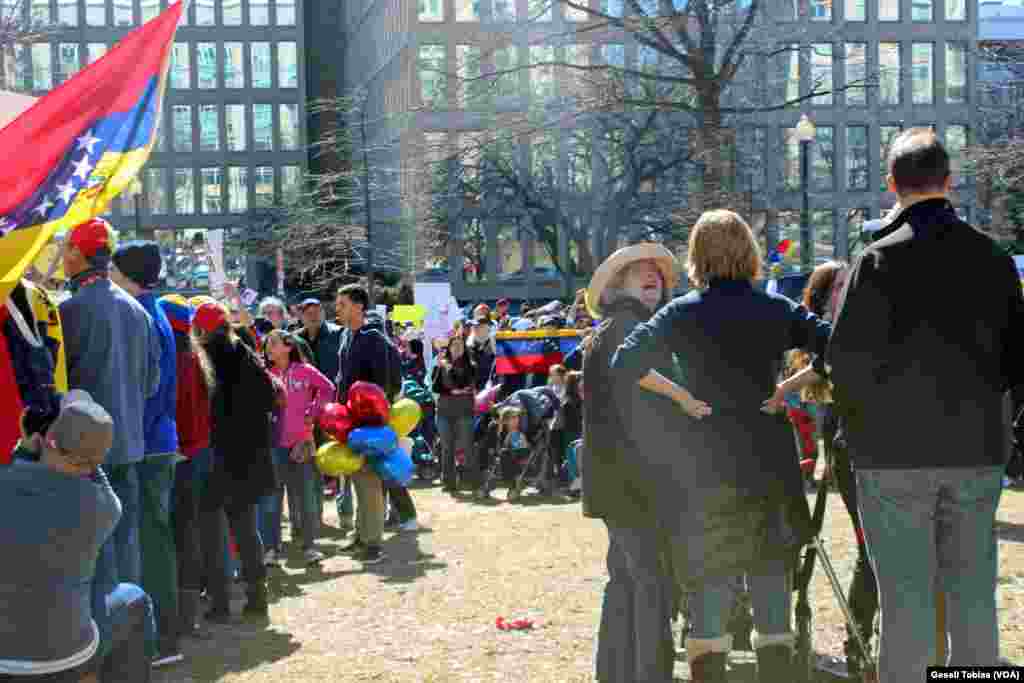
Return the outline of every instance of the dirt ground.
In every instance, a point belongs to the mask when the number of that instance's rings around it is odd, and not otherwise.
[[[579,504],[567,499],[543,499],[527,496],[518,504],[504,503],[502,490],[489,505],[449,497],[436,488],[421,488],[413,492],[420,513],[421,532],[386,536],[387,562],[367,568],[335,552],[345,540],[337,531],[333,505],[327,504],[329,527],[320,547],[330,556],[319,569],[308,570],[297,563],[271,571],[272,608],[269,626],[244,622],[212,628],[211,641],[185,641],[186,663],[156,673],[156,683],[311,683],[319,681],[454,682],[513,680],[543,683],[591,681],[594,630],[598,621],[605,574],[606,533],[601,523],[581,517]],[[1004,656],[1014,662],[1024,661],[1024,492],[1006,492],[1000,510],[1000,621]],[[822,653],[841,654],[844,637],[841,612],[821,571],[816,572],[813,586],[815,649]],[[823,538],[845,588],[848,584],[855,551],[852,531],[838,495],[831,494]],[[526,616],[535,622],[534,631],[502,632],[494,624],[499,615],[507,620]],[[738,654],[733,680],[750,680]],[[688,680],[688,669],[680,658],[676,680]]]

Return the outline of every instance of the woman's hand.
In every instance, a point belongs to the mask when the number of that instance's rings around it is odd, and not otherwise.
[[[770,414],[779,414],[785,407],[785,396],[787,392],[783,385],[778,385],[773,395],[762,404],[761,411]]]
[[[678,397],[676,402],[687,415],[695,419],[699,420],[712,414],[712,410],[709,404],[699,400],[688,394],[687,395]]]

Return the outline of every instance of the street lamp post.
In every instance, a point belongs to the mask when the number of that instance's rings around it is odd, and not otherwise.
[[[805,273],[813,269],[814,259],[814,244],[810,219],[809,196],[809,171],[810,161],[809,156],[810,144],[815,138],[816,128],[807,115],[803,113],[796,127],[796,137],[800,144],[800,162],[802,201],[800,235],[801,257],[801,264]]]
[[[143,189],[140,180],[136,177],[130,184],[128,188],[128,192],[132,197],[134,203],[135,225],[135,239],[142,239],[141,230],[141,197]]]

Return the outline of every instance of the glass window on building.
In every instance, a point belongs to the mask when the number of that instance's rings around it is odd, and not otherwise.
[[[546,183],[547,177],[553,181],[557,178],[558,170],[558,131],[545,131],[537,133],[533,136],[529,147],[531,170],[532,175],[540,182]]]
[[[283,88],[298,88],[298,82],[297,47],[295,42],[277,42],[278,56],[278,87]]]
[[[901,72],[900,57],[900,43],[879,43],[879,75],[878,100],[880,105],[891,106],[900,104],[900,76]]]
[[[899,21],[900,17],[900,0],[878,0],[878,17],[879,21]]]
[[[418,0],[418,20],[421,22],[444,22],[444,4],[443,0]]]
[[[188,44],[175,42],[172,47],[172,58],[170,68],[170,84],[173,89],[187,89],[191,87],[191,76],[190,53]]]
[[[167,127],[165,120],[167,114],[166,110],[161,112],[160,116],[156,121],[156,126],[155,149],[163,152],[167,151],[167,137],[166,133]]]
[[[195,5],[196,23],[197,26],[215,26],[215,0],[195,0],[194,7]]]
[[[192,152],[192,109],[191,105],[174,104],[172,108],[172,125],[173,149],[177,152]]]
[[[276,18],[276,24],[279,26],[294,26],[296,22],[296,17],[295,0],[276,0],[275,4]]]
[[[589,129],[577,128],[570,133],[567,140],[568,181],[571,189],[576,192],[583,193],[590,192],[593,182],[593,135]]]
[[[225,124],[226,146],[227,151],[236,152],[246,150],[247,140],[246,109],[245,105],[239,104],[225,104]]]
[[[496,97],[511,97],[519,94],[519,80],[520,74],[519,69],[518,48],[514,44],[493,50],[493,67],[496,74],[494,90]]]
[[[274,168],[267,166],[254,167],[254,191],[253,204],[254,208],[269,208],[275,206],[274,185]]]
[[[249,14],[249,24],[253,26],[266,26],[270,24],[270,0],[249,0],[248,4]]]
[[[856,209],[847,209],[843,210],[847,235],[847,252],[844,256],[848,262],[852,262],[863,250],[866,245],[866,240],[863,235],[863,228],[864,224],[868,218],[869,211],[863,207]]]
[[[454,0],[455,19],[459,22],[478,22],[481,18],[481,8],[482,0]]]
[[[845,43],[845,75],[846,81],[845,98],[847,106],[865,106],[867,102],[867,45],[863,43]]]
[[[163,215],[168,213],[167,180],[166,168],[146,168],[144,178],[144,188],[147,210],[150,215]]]
[[[248,168],[244,167],[228,167],[228,211],[231,213],[242,213],[248,210]]]
[[[498,262],[496,266],[497,275],[499,280],[513,277],[524,278],[526,274],[525,232],[517,223],[507,223],[498,226],[496,232],[496,239],[498,255]]]
[[[782,132],[783,154],[783,189],[790,192],[801,190],[800,144],[797,138],[795,128],[783,128]]]
[[[934,45],[930,43],[912,43],[912,102],[916,105],[934,104]]]
[[[419,50],[418,71],[420,83],[422,105],[433,107],[444,107],[447,103],[447,70],[446,49],[445,45],[420,45]]]
[[[269,104],[253,104],[254,151],[273,151],[273,105]]]
[[[964,43],[947,42],[945,46],[945,68],[946,102],[953,104],[965,104],[967,100],[967,51]]]
[[[968,144],[968,130],[966,126],[957,124],[950,124],[945,127],[945,146],[950,159],[950,170],[954,185],[958,187],[964,184],[966,172],[964,161],[964,153]]]
[[[866,0],[845,0],[845,20],[861,22],[866,21]]]
[[[831,106],[833,102],[834,79],[833,70],[833,45],[829,43],[816,43],[811,45],[811,86],[814,91],[820,93],[812,99],[812,104],[816,106]]]
[[[31,0],[30,8],[31,23],[45,26],[51,24],[51,16],[49,0]]]
[[[815,210],[810,212],[810,218],[814,248],[814,267],[818,266],[836,258],[836,246],[834,220],[834,212],[830,209],[825,210]]]
[[[243,43],[239,42],[226,42],[224,45],[224,88],[244,88],[245,84]]]
[[[241,0],[222,0],[222,21],[224,26],[242,26],[242,4]]]
[[[847,189],[854,191],[867,191],[869,182],[868,126],[852,125],[846,127],[846,157]]]
[[[250,45],[251,56],[252,88],[272,88],[271,62],[271,50],[270,43],[266,42],[252,42]]]
[[[531,22],[540,21],[546,22],[553,21],[553,6],[559,3],[550,0],[528,0],[527,7],[528,16],[527,20]]]
[[[966,21],[966,8],[967,0],[945,0],[945,19],[948,21]]]
[[[800,48],[799,44],[794,43],[789,45],[780,53],[779,58],[784,66],[784,86],[783,101],[788,102],[793,102],[799,99],[800,95]]]
[[[813,21],[831,21],[832,17],[832,0],[810,0],[810,19]]]
[[[301,170],[299,166],[283,166],[281,169],[281,193],[282,203],[286,205],[296,203],[300,197],[301,191]]]
[[[62,83],[70,78],[79,71],[80,67],[79,54],[79,45],[76,43],[61,43],[58,47],[58,83]]]
[[[298,104],[281,104],[279,109],[280,127],[280,150],[296,150],[300,149],[300,126]]]
[[[193,178],[193,170],[190,168],[178,168],[174,170],[175,175],[174,180],[175,185],[174,190],[174,195],[175,213],[181,215],[190,215],[195,213],[195,190]]]
[[[31,88],[29,73],[28,51],[24,45],[15,44],[2,51],[3,59],[3,84],[6,89],[18,91],[27,90]]]
[[[934,19],[933,4],[932,0],[912,0],[911,9],[911,20],[915,22],[932,22]]]
[[[471,218],[458,221],[459,237],[462,243],[463,256],[462,264],[451,264],[455,268],[461,268],[461,275],[464,282],[471,283],[478,283],[485,282],[488,278],[489,272],[489,248],[487,231],[479,218]]]
[[[108,49],[106,43],[89,43],[87,46],[87,63],[91,64],[101,58],[107,53]]]
[[[105,0],[85,0],[85,5],[86,25],[97,27],[101,27],[107,25],[106,16],[106,7]]]
[[[50,90],[53,86],[53,77],[51,47],[49,43],[34,43],[31,47],[31,54],[33,78],[33,90]]]
[[[133,8],[133,4],[132,0],[113,0],[114,25],[120,27],[132,26],[134,23]]]
[[[569,6],[559,2],[558,4],[562,6],[564,18],[568,21],[575,22],[581,22],[588,21],[592,16],[584,10]],[[581,2],[580,5],[588,3]]]
[[[624,17],[624,0],[600,0],[598,8],[602,14],[613,17],[620,18]]]
[[[529,47],[529,58],[531,67],[528,72],[530,82],[531,96],[538,101],[544,101],[554,97],[556,93],[554,73],[555,52],[553,46],[544,46],[537,45]]]
[[[79,20],[78,4],[77,0],[57,0],[57,21],[61,26],[70,27],[78,26]]]
[[[220,131],[218,117],[219,106],[215,104],[203,104],[199,105],[199,133],[200,135],[199,146],[200,151],[220,151]]]
[[[586,85],[590,80],[589,72],[582,68],[573,67],[587,67],[590,63],[590,44],[571,44],[564,47],[564,61],[568,66],[564,70],[564,79],[568,93],[578,93],[586,90]]]
[[[516,19],[516,9],[514,0],[493,0],[492,9],[492,20],[498,22],[514,22]]]
[[[197,88],[202,89],[217,89],[217,48],[216,43],[196,43]]]
[[[220,167],[201,168],[201,209],[203,214],[218,214],[223,213],[223,173]]]
[[[880,126],[880,175],[881,179],[880,184],[880,188],[883,192],[887,189],[888,163],[888,152],[893,139],[901,132],[902,128],[899,126]]]
[[[814,189],[828,191],[834,190],[835,184],[835,175],[834,168],[835,152],[834,127],[829,125],[817,125],[815,139],[812,144],[810,151],[811,163],[811,183]]]
[[[160,5],[160,0],[140,0],[141,19],[143,23],[147,22],[158,16],[161,10]],[[187,15],[187,11],[183,13]]]
[[[479,47],[474,45],[456,45],[456,71],[458,79],[457,106],[464,109],[479,105],[486,97],[487,92],[486,85],[481,79],[482,74],[481,51]]]

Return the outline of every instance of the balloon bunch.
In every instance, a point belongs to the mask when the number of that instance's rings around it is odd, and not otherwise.
[[[414,469],[411,457],[414,441],[408,436],[418,425],[422,415],[420,405],[409,399],[402,399],[391,405],[380,387],[372,383],[356,382],[348,391],[348,404],[331,403],[324,408],[319,421],[320,428],[332,439],[318,449],[315,462],[324,475],[332,477],[353,475],[368,464],[383,481],[405,486],[411,481]]]
[[[769,255],[770,272],[770,276],[774,278],[780,277],[783,271],[783,259],[790,260],[796,255],[798,248],[798,244],[792,240],[788,239],[783,239]]]

